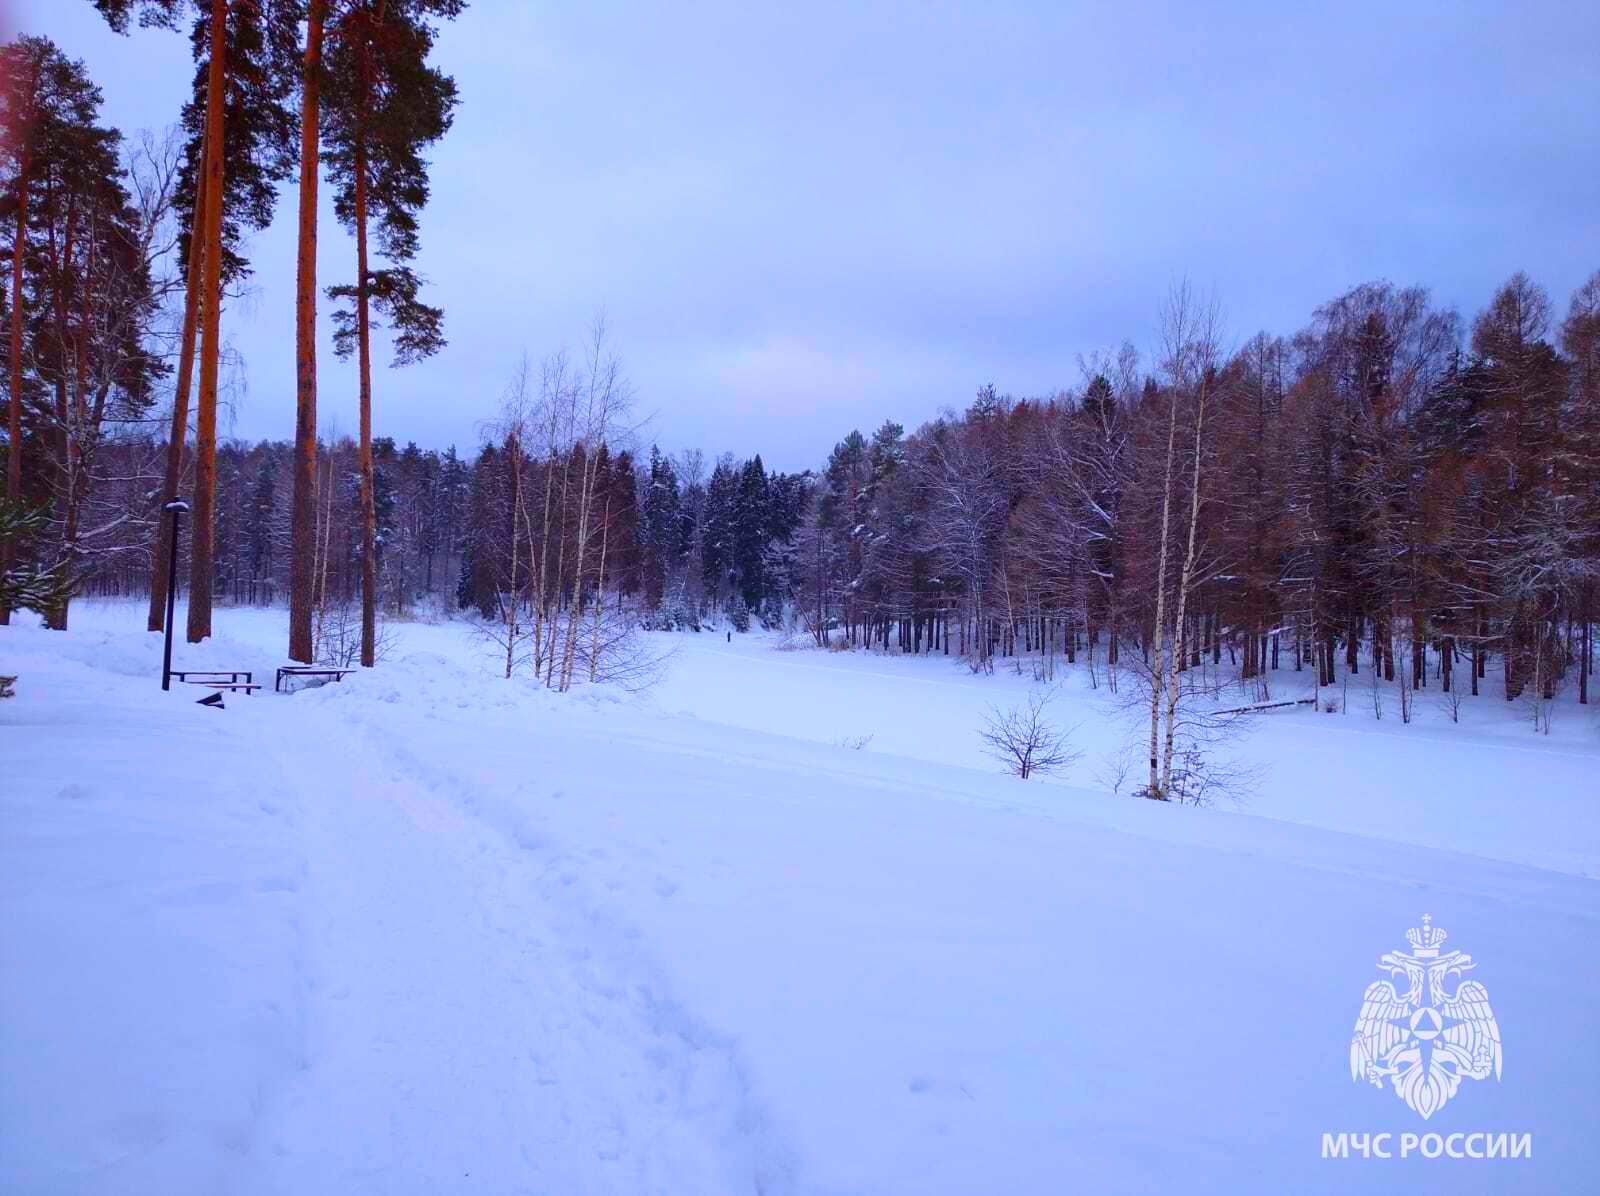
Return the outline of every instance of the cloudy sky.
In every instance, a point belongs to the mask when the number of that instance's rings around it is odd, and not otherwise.
[[[1148,341],[1162,293],[1182,276],[1218,293],[1233,337],[1298,328],[1318,303],[1367,278],[1426,284],[1469,317],[1512,270],[1525,269],[1550,289],[1558,311],[1600,260],[1600,5],[1589,3],[1298,5],[1277,3],[797,4],[618,4],[475,0],[440,40],[437,58],[461,88],[456,126],[436,150],[420,267],[446,314],[449,347],[431,362],[375,376],[378,432],[429,445],[475,445],[519,358],[577,346],[602,309],[633,380],[646,441],[763,456],[782,469],[816,465],[842,433],[892,417],[912,427],[988,382],[1022,396],[1077,384],[1079,353]],[[104,87],[106,119],[128,132],[172,123],[190,82],[187,38],[156,30],[112,36],[86,0],[11,0],[13,28],[51,36]],[[225,314],[226,333],[247,363],[231,431],[242,437],[292,436],[293,195],[252,245],[255,292]],[[324,426],[354,429],[355,375],[323,346],[320,395]],[[353,245],[327,214],[321,244],[321,281],[343,281],[353,269]]]

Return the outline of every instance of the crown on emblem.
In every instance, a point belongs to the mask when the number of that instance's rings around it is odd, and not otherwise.
[[[1447,937],[1447,932],[1441,928],[1433,927],[1431,914],[1424,914],[1422,918],[1423,927],[1409,929],[1406,933],[1406,938],[1410,945],[1419,952],[1436,953]]]

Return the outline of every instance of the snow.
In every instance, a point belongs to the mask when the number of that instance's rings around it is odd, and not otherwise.
[[[1600,709],[1563,702],[1549,736],[1535,735],[1523,707],[1495,697],[1493,683],[1483,685],[1484,697],[1464,699],[1460,723],[1451,725],[1434,689],[1419,696],[1412,725],[1400,724],[1397,699],[1388,691],[1384,720],[1372,717],[1367,677],[1350,684],[1347,713],[1329,714],[1303,706],[1256,716],[1241,754],[1259,773],[1259,785],[1245,803],[1230,810],[1600,877],[1600,820],[1596,820],[1594,770],[1600,762]],[[833,743],[871,735],[866,749],[965,768],[995,770],[978,735],[987,709],[1023,702],[1034,681],[1001,661],[992,676],[975,675],[952,657],[774,650],[770,637],[661,636],[675,646],[673,666],[653,695],[661,708],[728,725]],[[1053,711],[1084,756],[1059,781],[1103,789],[1109,761],[1128,740],[1129,725],[1113,694],[1089,688],[1083,669],[1060,665]],[[1274,698],[1311,695],[1313,673],[1275,675]],[[1225,691],[1222,707],[1241,701]]]
[[[777,650],[769,637],[662,636],[675,652],[662,685],[642,699],[592,689],[563,697],[494,678],[460,625],[399,624],[395,654],[376,671],[291,696],[230,697],[220,713],[158,689],[159,645],[133,604],[75,607],[72,632],[0,628],[0,672],[20,673],[19,696],[0,708],[0,1190],[27,1192],[951,1193],[992,1192],[1581,1191],[1600,1165],[1600,1038],[1591,1031],[1600,944],[1592,776],[1600,751],[1592,715],[1568,703],[1546,738],[1487,696],[1454,725],[1424,706],[1411,727],[1361,714],[1292,709],[1260,717],[1241,748],[1266,774],[1247,809],[1192,810],[1109,796],[1093,776],[1122,735],[1119,717],[1076,679],[1056,699],[1086,758],[1062,783],[1017,783],[980,753],[981,711],[1027,693],[1028,677],[978,677],[945,660]],[[1349,1034],[1378,957],[1427,911],[1476,959],[1505,1038],[1505,1079],[1472,1083],[1426,1125],[1390,1094],[1349,1080]],[[1321,1159],[1323,1132],[1532,1132],[1532,1160]],[[183,667],[272,668],[284,638],[282,612],[221,610],[218,640],[177,650]]]

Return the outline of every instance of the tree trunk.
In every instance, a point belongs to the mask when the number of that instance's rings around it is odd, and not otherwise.
[[[55,244],[53,223],[51,236],[53,287],[52,315],[57,343],[64,348],[71,342],[68,329],[68,312],[71,296],[69,286],[72,276],[70,267],[76,247],[77,209],[69,199],[65,228],[59,253]],[[57,477],[53,484],[58,493],[70,495],[75,485],[75,465],[77,453],[73,413],[76,397],[69,399],[67,379],[64,371],[59,371],[55,382]],[[49,629],[66,630],[66,604],[58,602],[46,613],[45,624]],[[70,574],[74,531],[69,513],[66,523],[61,551],[61,560]]]
[[[224,171],[224,100],[227,0],[212,0],[204,156],[204,226],[202,324],[196,443],[195,488],[191,529],[191,571],[187,634],[188,643],[198,643],[211,635],[216,429],[220,351],[221,259]]]
[[[364,34],[360,52],[358,113],[355,140],[355,217],[358,267],[356,300],[359,372],[359,458],[361,518],[361,573],[362,619],[360,662],[363,667],[375,666],[376,620],[376,518],[374,472],[372,453],[372,398],[368,274],[366,98],[369,81],[369,48]]]
[[[569,449],[564,454],[564,460],[560,493],[556,514],[555,534],[557,538],[557,549],[554,580],[550,591],[553,601],[549,621],[545,683],[547,689],[555,686],[556,648],[561,607],[562,583],[565,565],[565,547],[566,543],[565,526],[570,486],[570,466],[572,453]]]
[[[530,576],[533,611],[533,672],[536,680],[542,672],[544,622],[548,608],[548,553],[554,480],[555,433],[553,424],[545,475],[545,489],[541,528],[538,538],[538,557],[534,559],[534,535],[529,525]]]
[[[604,583],[609,534],[609,516],[610,500],[608,497],[604,510],[597,580],[595,608],[592,626],[591,653],[589,679],[591,683],[598,681],[598,663],[601,652],[601,629],[604,606]]]
[[[581,590],[588,549],[590,511],[598,461],[598,451],[592,447],[586,456],[584,468],[580,477],[580,487],[572,595],[560,677],[559,689],[563,693],[570,688],[578,639],[578,621],[581,610]]]
[[[1197,401],[1190,513],[1186,553],[1180,574],[1176,616],[1174,621],[1175,633],[1182,634],[1189,590],[1191,585],[1196,557],[1196,544],[1200,498],[1201,456],[1207,382],[1202,375]],[[1166,696],[1166,717],[1160,794],[1165,800],[1170,794],[1172,759],[1174,754],[1176,713],[1179,696],[1178,662],[1181,658],[1182,644],[1180,639],[1173,652]]]
[[[296,295],[296,422],[291,513],[289,659],[309,664],[313,658],[312,613],[314,601],[317,456],[316,271],[319,163],[321,57],[326,0],[312,0],[309,6],[303,81]]]
[[[1158,759],[1160,728],[1160,715],[1166,672],[1164,657],[1166,653],[1165,628],[1165,592],[1176,429],[1176,394],[1169,396],[1169,434],[1165,458],[1161,525],[1156,584],[1155,633],[1155,657],[1149,661],[1151,680],[1148,796],[1164,800],[1166,795],[1162,785]]]
[[[12,256],[8,430],[7,499],[19,504],[22,498],[21,471],[22,442],[21,430],[22,353],[24,312],[22,290],[26,241],[29,157],[26,150],[19,146],[19,164],[17,181],[17,207]],[[13,562],[15,551],[14,541],[8,540],[0,545],[0,572],[4,572]],[[0,604],[0,625],[10,624],[10,608]],[[37,86],[36,81],[28,90],[32,95]]]
[[[506,630],[506,651],[504,675],[508,680],[513,676],[520,609],[517,577],[519,545],[518,537],[519,523],[522,513],[522,460],[521,441],[514,435],[509,441],[507,454],[510,465],[511,499],[509,506],[510,526],[510,570],[508,591],[502,601]]]
[[[206,172],[202,169],[197,184],[194,216],[191,222],[190,245],[178,368],[162,492],[162,505],[176,499],[181,485],[190,396],[193,378],[205,244],[203,234],[207,201]],[[168,575],[174,520],[161,511],[157,519],[157,533],[153,540],[150,599],[147,615],[147,630],[158,633],[164,629]],[[208,151],[202,145],[202,163]]]
[[[1592,583],[1586,582],[1582,588],[1581,627],[1579,683],[1579,704],[1588,704],[1588,693],[1592,654],[1591,639],[1592,620],[1590,606]]]

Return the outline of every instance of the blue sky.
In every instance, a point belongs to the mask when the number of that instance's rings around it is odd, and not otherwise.
[[[1372,277],[1426,285],[1469,318],[1511,271],[1524,268],[1551,291],[1557,312],[1600,261],[1600,65],[1600,5],[1428,3],[1322,6],[1270,4],[582,4],[476,0],[440,40],[438,60],[461,87],[457,125],[433,155],[434,198],[423,218],[421,269],[445,312],[450,347],[428,363],[375,376],[377,431],[429,445],[475,445],[519,358],[579,345],[590,318],[603,309],[634,384],[646,443],[752,453],[783,469],[815,465],[845,432],[893,418],[913,427],[987,383],[1028,396],[1078,383],[1078,354],[1149,340],[1162,294],[1182,276],[1218,294],[1233,338],[1300,327],[1318,303]],[[85,63],[105,91],[107,119],[128,132],[172,123],[190,81],[187,38],[155,30],[112,36],[86,0],[11,0],[13,28],[47,35]],[[225,313],[225,331],[246,362],[232,428],[241,437],[292,436],[293,195],[253,246],[255,292]],[[320,386],[324,427],[355,428],[355,378],[324,344]],[[325,284],[349,277],[354,247],[326,216],[318,266]]]

